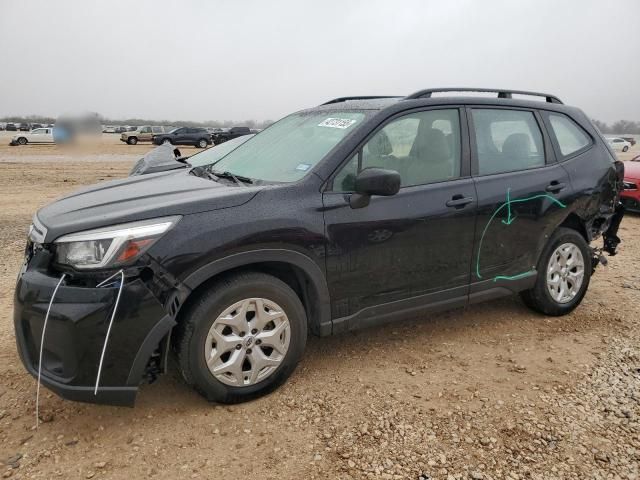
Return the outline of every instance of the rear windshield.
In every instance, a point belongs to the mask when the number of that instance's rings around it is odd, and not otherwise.
[[[272,182],[293,182],[300,179],[324,158],[326,154],[359,126],[365,118],[365,112],[314,111],[298,113],[288,116],[272,125],[257,135],[250,141],[239,146],[214,165],[214,170],[231,172],[236,175]]]

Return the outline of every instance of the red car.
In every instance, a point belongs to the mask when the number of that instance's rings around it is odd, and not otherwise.
[[[621,201],[629,211],[640,212],[640,162],[625,162],[624,185],[624,189],[621,195]]]

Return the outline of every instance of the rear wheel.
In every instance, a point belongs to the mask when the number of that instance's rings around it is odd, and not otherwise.
[[[138,141],[139,140],[135,137],[132,136],[128,138],[127,143],[130,145],[136,145]]]
[[[235,403],[245,401],[268,393],[286,380],[294,370],[304,351],[307,333],[306,313],[297,295],[287,284],[272,276],[259,273],[247,273],[233,276],[216,283],[190,308],[178,329],[174,343],[181,372],[186,382],[193,386],[209,400],[224,403]]]
[[[26,145],[28,142],[26,138],[24,137],[20,137],[17,139],[17,143],[21,145]]]
[[[208,146],[208,141],[207,143],[206,139],[200,139],[197,144],[198,147],[201,148],[206,148],[207,144]]]
[[[537,267],[538,275],[535,286],[531,289],[521,293],[523,300],[527,306],[539,312],[549,315],[557,316],[569,313],[579,305],[587,291],[592,270],[590,249],[583,236],[574,230],[560,227],[551,237],[542,254]]]

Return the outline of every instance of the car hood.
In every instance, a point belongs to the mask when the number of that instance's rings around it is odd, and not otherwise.
[[[146,153],[135,165],[129,175],[141,175],[160,171],[183,168],[187,166],[185,163],[177,162],[174,150],[177,150],[175,146],[163,144]]]
[[[238,206],[247,202],[257,194],[263,187],[257,186],[243,187],[228,185],[192,175],[188,171],[169,172],[130,177],[126,179],[104,182],[76,192],[60,199],[44,207],[37,212],[37,219],[45,228],[44,242],[48,243],[65,234],[116,224],[165,216],[190,214]]]
[[[628,162],[624,162],[624,175],[625,179],[640,179],[640,162],[632,162],[626,161]]]

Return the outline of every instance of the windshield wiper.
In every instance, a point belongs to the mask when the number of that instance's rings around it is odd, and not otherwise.
[[[189,174],[203,178],[206,177],[212,180],[217,181],[218,177],[214,175],[205,168],[204,168],[200,166],[197,166],[189,170]]]
[[[245,184],[251,184],[254,182],[251,178],[240,175],[236,175],[228,171],[224,171],[222,172],[211,169],[207,169],[206,172],[218,178],[224,178],[233,180],[236,183],[242,186],[248,186]]]

